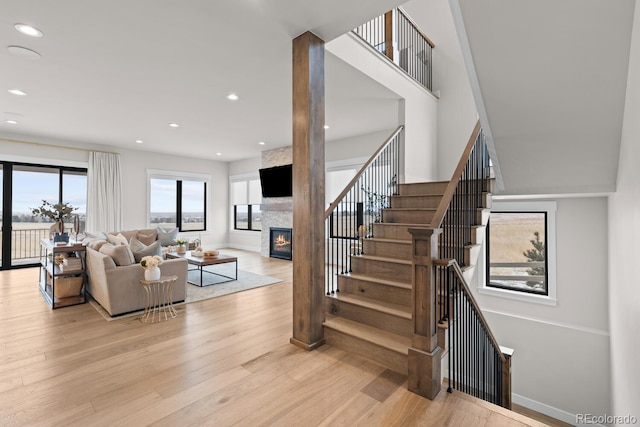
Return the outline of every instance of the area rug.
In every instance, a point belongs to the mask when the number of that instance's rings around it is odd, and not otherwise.
[[[186,299],[184,303],[175,304],[176,308],[181,305],[213,298],[257,288],[274,284],[281,282],[282,280],[277,278],[256,274],[241,270],[238,270],[238,279],[202,287],[187,283],[187,290]],[[88,298],[89,302],[107,321],[111,321],[140,315],[143,310],[112,317],[92,298]],[[205,283],[211,281],[230,280],[220,276],[205,273]],[[234,272],[215,269],[216,273],[221,273],[225,275],[234,276]],[[192,275],[196,274],[199,281],[199,272],[190,272],[189,273],[191,279]]]

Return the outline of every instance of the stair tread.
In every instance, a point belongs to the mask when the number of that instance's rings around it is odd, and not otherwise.
[[[369,241],[385,243],[394,243],[410,245],[412,242],[409,240],[398,239],[386,238],[378,238],[375,237],[371,238],[366,238],[365,241]]]
[[[402,318],[411,320],[412,314],[409,307],[398,304],[386,302],[386,301],[372,299],[368,297],[362,296],[355,294],[339,294],[328,296],[326,298],[335,299],[339,301],[352,304]]]
[[[400,264],[407,265],[412,265],[412,261],[398,258],[391,258],[379,256],[369,255],[364,254],[362,255],[356,255],[356,257],[373,261],[387,262]]]
[[[410,289],[412,288],[411,284],[381,278],[374,276],[363,274],[358,274],[350,273],[343,276],[349,277],[353,279],[365,281],[378,283],[380,284],[392,286],[405,289]]]
[[[409,207],[405,208],[384,208],[385,211],[433,211],[437,211],[437,208],[422,208],[412,207]]]
[[[327,320],[324,323],[324,325],[338,331],[378,345],[401,354],[408,354],[408,349],[411,344],[411,339],[403,336],[344,318],[332,316],[327,316]]]

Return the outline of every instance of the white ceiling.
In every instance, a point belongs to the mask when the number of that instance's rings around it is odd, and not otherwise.
[[[0,115],[0,132],[22,135],[28,140],[44,138],[189,155],[228,161],[257,156],[260,150],[291,144],[291,39],[310,29],[327,42],[401,2],[393,0],[374,0],[353,2],[297,0],[240,0],[228,1],[192,0],[185,2],[158,0],[91,2],[80,0],[0,0]],[[397,123],[397,96],[328,53],[326,57],[326,99],[327,141],[394,128]],[[12,55],[5,48],[11,45],[23,46],[41,53],[41,59],[34,61]],[[31,24],[45,33],[41,38],[28,37],[14,30],[15,23]],[[14,88],[22,89],[28,96],[18,97],[6,92]],[[225,96],[231,92],[238,93],[240,100],[232,103]],[[181,126],[174,129],[167,125],[173,121]],[[10,118],[20,123],[13,125],[4,122]],[[259,146],[257,141],[266,141],[266,146]]]
[[[480,111],[481,117],[491,132],[506,194],[606,192],[615,190],[626,86],[634,0],[535,0],[451,0],[459,3],[478,82],[476,96],[481,98],[484,111]]]

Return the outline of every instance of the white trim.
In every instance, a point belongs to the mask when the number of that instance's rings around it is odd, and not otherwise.
[[[261,248],[252,246],[235,244],[230,243],[223,247],[248,251],[255,252],[261,255]]]
[[[606,330],[582,326],[568,323],[544,320],[534,318],[512,313],[503,312],[501,311],[483,308],[483,312],[508,317],[514,318],[527,321],[534,322],[550,326],[573,330],[584,333],[609,337],[610,333]]]
[[[355,168],[359,169],[370,159],[367,157],[361,157],[359,158],[347,159],[328,162],[325,165],[325,170],[330,171]]]
[[[229,182],[248,180],[255,179],[259,179],[259,172],[254,172],[250,173],[247,173],[235,175],[230,175],[229,178]]]
[[[595,193],[577,193],[555,194],[543,194],[533,195],[529,194],[525,195],[492,195],[492,199],[495,201],[523,200],[536,199],[554,199],[577,198],[595,198],[608,197],[614,194],[614,192],[599,192]]]
[[[3,155],[0,159],[1,161],[21,163],[25,163],[36,164],[46,166],[72,167],[77,168],[88,168],[88,162],[74,161],[46,158],[33,157],[29,156],[9,155]]]
[[[166,170],[147,169],[147,178],[168,179],[174,179],[187,178],[190,180],[201,180],[205,182],[210,183],[211,179],[211,175],[199,173],[178,171]]]
[[[513,290],[490,287],[486,286],[486,240],[483,240],[481,252],[478,261],[478,292],[485,295],[545,305],[557,306],[558,302],[557,297],[556,239],[556,220],[557,202],[553,201],[518,201],[509,199],[499,200],[493,199],[491,211],[534,212],[547,212],[547,232],[546,239],[547,261],[547,295],[541,295]]]
[[[568,412],[551,406],[525,397],[514,393],[512,393],[512,403],[519,405],[540,413],[572,425],[576,425],[577,416]],[[589,424],[592,425],[604,427],[600,424]]]

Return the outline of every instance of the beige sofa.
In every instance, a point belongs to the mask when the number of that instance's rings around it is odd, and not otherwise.
[[[136,262],[129,265],[117,265],[112,257],[97,250],[87,247],[86,254],[86,263],[88,278],[87,291],[111,316],[115,316],[146,308],[146,295],[140,284],[140,280],[144,279],[144,269]],[[163,261],[160,267],[163,276],[175,275],[178,277],[172,291],[172,302],[185,301],[188,264],[185,259],[172,259]],[[120,232],[129,239],[139,231],[136,230]]]

